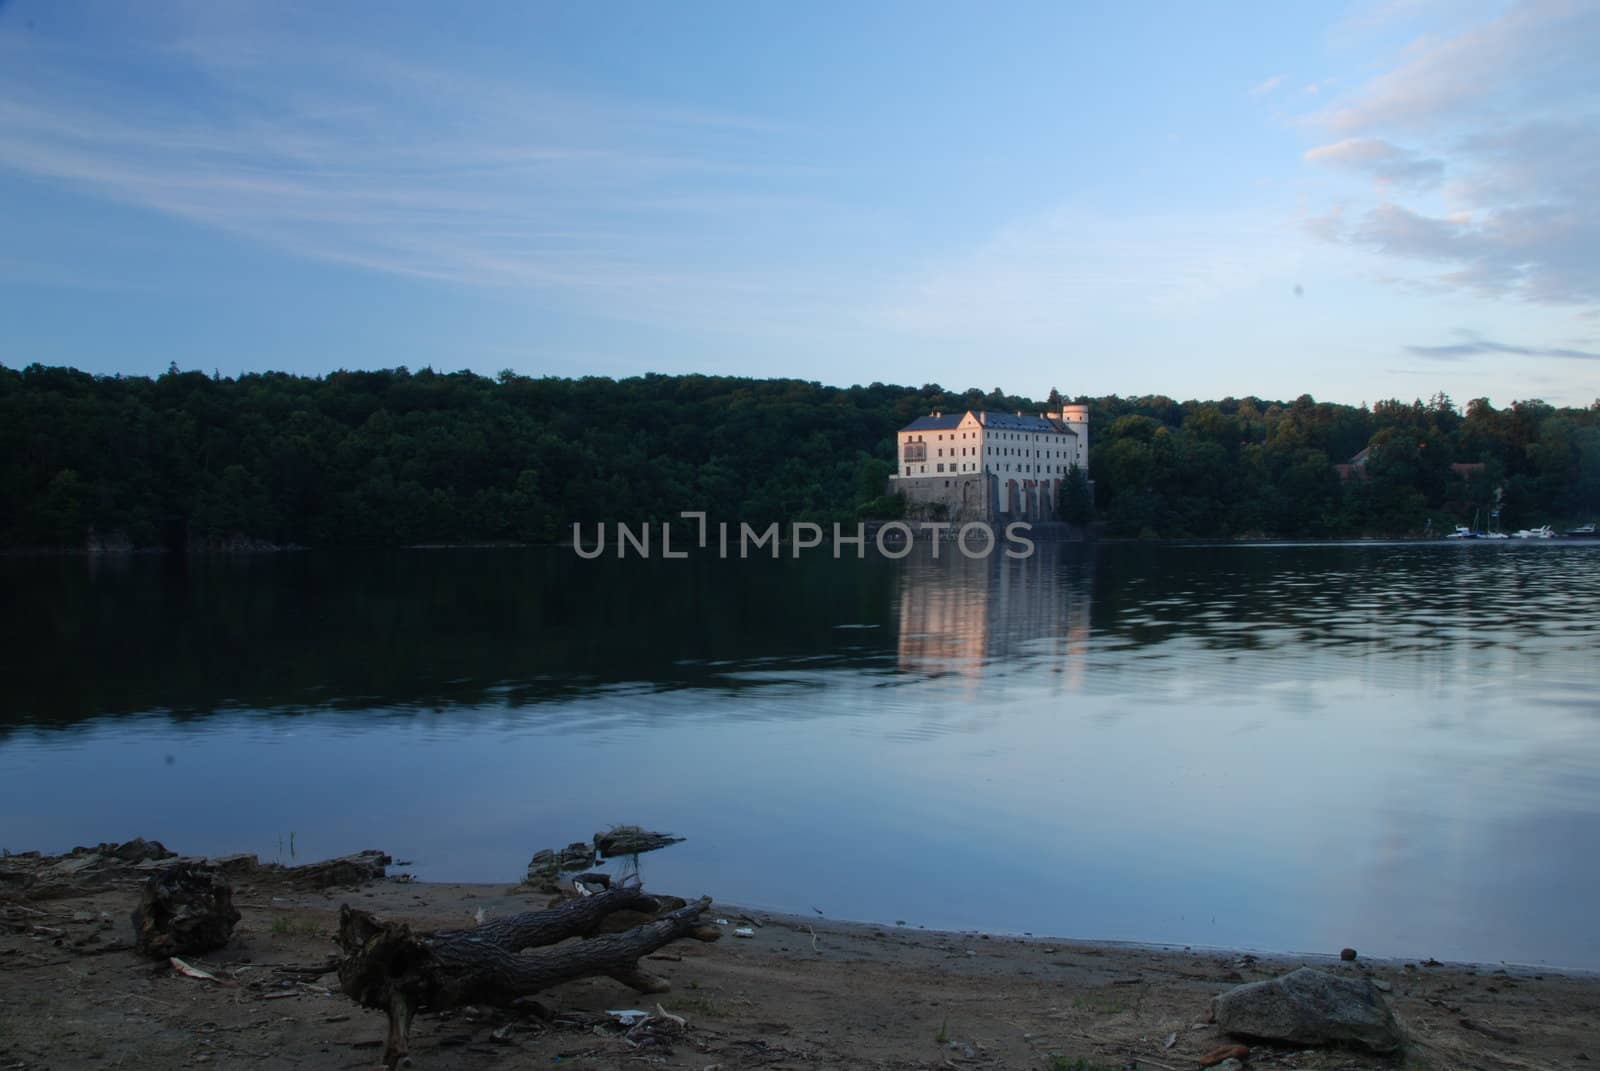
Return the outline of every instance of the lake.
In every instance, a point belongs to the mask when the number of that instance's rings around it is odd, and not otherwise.
[[[625,821],[687,835],[687,842],[641,860],[647,886],[741,904],[916,926],[1262,949],[1600,966],[1600,935],[1591,907],[1600,878],[1600,543],[1568,540],[1535,543],[1200,546],[1040,544],[1033,558],[973,560],[922,546],[906,560],[595,560],[559,548],[200,557],[0,559],[0,848],[54,850],[143,834],[189,854],[252,851],[287,863],[379,846],[423,879],[517,882],[532,853]]]

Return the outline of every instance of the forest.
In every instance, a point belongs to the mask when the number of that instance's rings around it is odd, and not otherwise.
[[[800,380],[687,375],[576,379],[407,370],[339,371],[318,378],[273,372],[227,377],[171,368],[159,377],[98,376],[63,367],[0,367],[0,545],[9,548],[199,548],[238,546],[398,546],[439,543],[563,541],[573,522],[670,520],[683,510],[705,510],[715,520],[831,522],[897,516],[901,503],[885,494],[897,428],[928,411],[968,408],[1037,412],[1061,401],[928,385],[832,387]],[[1427,402],[1390,400],[1359,408],[1301,397],[1288,402],[1252,398],[1178,402],[1162,396],[1070,398],[1090,406],[1092,493],[1080,486],[1062,502],[1072,519],[1097,521],[1106,536],[1150,539],[1398,536],[1442,533],[1458,522],[1512,527],[1585,523],[1600,518],[1600,402],[1579,410],[1527,399],[1498,408],[1481,398],[1459,407],[1441,393]]]

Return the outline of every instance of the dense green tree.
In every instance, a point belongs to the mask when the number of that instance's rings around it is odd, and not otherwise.
[[[1061,487],[1059,511],[1062,520],[1075,524],[1086,524],[1093,520],[1094,510],[1092,492],[1086,475],[1080,466],[1075,463],[1070,466]]]
[[[905,503],[886,493],[898,427],[933,410],[1043,411],[1047,406],[1002,392],[872,384],[841,389],[804,381],[650,375],[622,380],[441,373],[429,368],[336,372],[317,378],[266,372],[233,379],[173,368],[158,377],[105,377],[38,365],[0,369],[0,546],[80,546],[91,539],[179,547],[249,539],[308,545],[389,545],[418,542],[562,539],[573,522],[675,520],[683,509],[752,522],[900,517]],[[1381,401],[1370,410],[1297,398],[1287,403],[1253,398],[1179,402],[1165,396],[1075,398],[1090,409],[1093,502],[1074,477],[1061,499],[1070,516],[1094,512],[1111,535],[1183,538],[1397,534],[1503,507],[1506,526],[1596,519],[1600,512],[1600,406],[1560,410],[1533,399],[1496,410],[1483,398],[1469,402],[1463,415],[1441,394],[1428,402]],[[1342,477],[1339,468],[1365,449],[1364,462]]]

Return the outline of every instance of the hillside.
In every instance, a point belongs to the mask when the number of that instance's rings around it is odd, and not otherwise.
[[[893,430],[934,408],[1045,409],[1047,402],[1000,393],[883,385],[834,388],[812,382],[690,375],[568,379],[393,369],[306,377],[270,372],[227,378],[174,370],[157,377],[106,377],[36,365],[20,370],[0,366],[0,545],[9,547],[158,546],[173,548],[253,543],[334,546],[562,539],[572,522],[665,520],[688,508],[745,521],[844,520],[893,514],[896,503],[879,497],[893,463]],[[1406,535],[1487,512],[1496,488],[1503,492],[1502,527],[1591,520],[1600,514],[1600,406],[1562,410],[1531,400],[1498,409],[1479,399],[1459,411],[1447,398],[1355,408],[1301,397],[1288,403],[1248,399],[1197,402],[1088,396],[1096,512],[1111,535],[1157,537]],[[1335,468],[1365,449],[1368,457],[1348,479]]]

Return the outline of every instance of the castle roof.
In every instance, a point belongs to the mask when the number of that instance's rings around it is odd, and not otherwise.
[[[965,411],[955,413],[938,413],[918,418],[899,430],[904,431],[949,430],[957,428],[965,417]]]
[[[979,421],[989,428],[1038,432],[1049,432],[1058,433],[1063,430],[1058,424],[1047,417],[1011,414],[986,411],[978,414]]]
[[[1001,430],[1076,434],[1059,422],[1046,417],[987,411],[977,411],[976,418],[985,428]],[[942,431],[956,429],[972,410],[953,413],[937,413],[917,418],[899,430],[903,432],[922,431]]]

